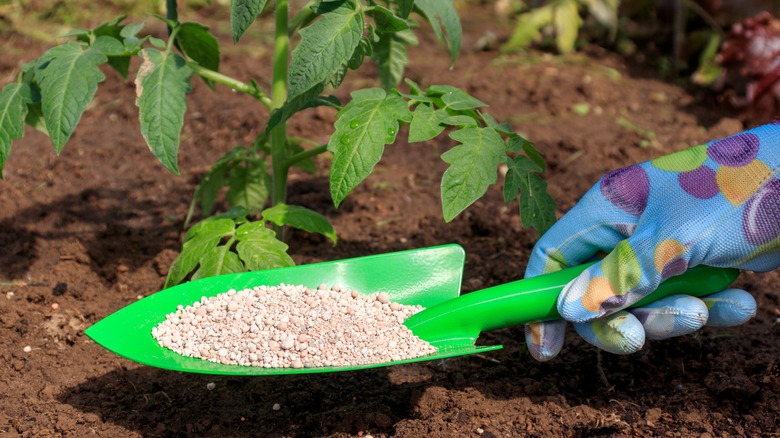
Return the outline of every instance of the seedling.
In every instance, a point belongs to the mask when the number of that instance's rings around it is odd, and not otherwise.
[[[574,51],[580,29],[583,24],[580,10],[585,8],[598,23],[609,31],[610,39],[614,39],[618,26],[618,14],[619,0],[553,0],[541,6],[529,9],[520,15],[513,33],[508,41],[503,45],[502,50],[508,52],[524,48],[532,43],[541,39],[546,32],[553,35],[556,49],[563,55]]]
[[[201,23],[179,21],[175,0],[168,0],[165,22],[169,30],[167,41],[141,34],[144,23],[125,24],[123,16],[92,29],[75,30],[66,35],[73,40],[56,46],[22,68],[16,82],[6,85],[0,93],[0,168],[5,164],[13,140],[23,136],[25,122],[49,135],[57,153],[61,151],[105,76],[101,70],[106,64],[128,78],[131,58],[140,57],[141,63],[134,77],[140,129],[151,151],[170,172],[178,173],[178,152],[186,107],[185,95],[191,90],[194,75],[211,87],[224,86],[252,97],[271,111],[265,127],[251,145],[240,145],[216,161],[197,186],[184,226],[188,226],[198,207],[204,219],[188,230],[181,252],[169,270],[166,287],[191,279],[228,273],[293,265],[282,236],[285,225],[324,235],[335,244],[338,239],[328,219],[306,207],[286,204],[288,173],[293,166],[314,171],[313,156],[330,153],[330,193],[336,207],[373,172],[387,145],[395,143],[402,125],[409,124],[408,142],[425,142],[446,133],[459,144],[440,155],[449,166],[441,179],[442,216],[449,222],[496,184],[498,164],[507,163],[508,169],[503,192],[507,202],[519,197],[522,223],[543,233],[554,220],[554,202],[546,192],[545,161],[533,144],[483,111],[487,105],[461,89],[446,85],[422,86],[403,78],[409,47],[417,44],[418,19],[429,23],[454,64],[461,47],[461,24],[452,0],[396,0],[383,2],[352,0],[313,0],[290,19],[287,0],[273,2],[275,20],[273,72],[270,90],[263,89],[254,79],[240,80],[220,73],[220,48],[217,38]],[[329,106],[338,109],[334,132],[326,145],[287,135],[286,122],[300,111],[317,106]],[[377,63],[381,87],[355,90],[345,105],[327,92],[340,86],[348,71],[358,69],[367,58]],[[233,43],[237,43],[266,6],[268,0],[233,0],[230,6]],[[209,218],[222,195],[231,209]],[[407,93],[395,88],[403,82]],[[296,44],[291,52],[291,34]]]

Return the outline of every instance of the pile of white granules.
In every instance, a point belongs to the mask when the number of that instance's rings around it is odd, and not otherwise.
[[[436,352],[436,348],[415,336],[403,323],[408,317],[424,308],[390,302],[387,293],[361,295],[356,291],[322,285],[316,290],[297,285],[283,285],[276,286],[261,286],[240,291],[231,290],[210,298],[205,297],[189,306],[178,306],[177,311],[167,315],[165,320],[152,329],[152,335],[160,345],[185,356],[194,357],[218,363],[270,368],[352,366],[382,363],[419,357]]]

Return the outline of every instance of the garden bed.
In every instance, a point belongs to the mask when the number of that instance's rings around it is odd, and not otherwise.
[[[106,69],[107,79],[62,155],[56,158],[48,138],[32,131],[15,144],[0,184],[0,282],[0,426],[0,436],[387,436],[760,436],[780,431],[780,275],[743,273],[737,284],[755,294],[759,315],[741,328],[703,330],[700,334],[649,344],[639,353],[628,356],[600,355],[571,332],[561,356],[545,364],[536,363],[524,350],[522,327],[490,332],[480,342],[505,345],[502,351],[447,360],[348,373],[264,378],[240,378],[176,373],[137,365],[100,348],[83,334],[85,328],[118,309],[160,289],[183,236],[182,224],[197,181],[215,160],[237,144],[247,144],[257,135],[267,114],[248,98],[195,81],[182,138],[179,177],[167,172],[149,152],[138,130],[133,84]],[[711,97],[659,80],[656,71],[595,47],[564,58],[541,53],[505,56],[476,49],[478,39],[491,32],[504,39],[511,29],[474,11],[465,11],[463,54],[451,71],[446,51],[437,46],[433,34],[424,33],[406,75],[422,85],[446,83],[458,86],[490,105],[490,112],[533,140],[549,162],[548,181],[561,215],[605,172],[738,132],[753,122],[739,120],[731,109],[714,107]],[[327,190],[327,172],[291,174],[290,203],[309,206],[330,218],[340,238],[336,247],[323,237],[294,230],[290,237],[291,257],[301,264],[456,242],[467,250],[463,291],[471,291],[521,278],[537,234],[521,227],[516,201],[505,206],[499,186],[449,224],[442,220],[438,182],[446,165],[438,155],[455,144],[442,140],[408,145],[403,140],[388,147],[377,171],[335,210]],[[243,44],[224,51],[222,69],[238,77],[270,78],[270,48]],[[1,42],[0,78],[4,84],[16,76],[20,65],[45,51],[46,46],[14,33]],[[320,107],[293,118],[291,131],[325,143],[332,130],[334,110]],[[345,102],[349,88],[375,84],[373,67],[367,65],[348,77],[339,97]],[[226,12],[214,6],[199,19],[218,21]]]

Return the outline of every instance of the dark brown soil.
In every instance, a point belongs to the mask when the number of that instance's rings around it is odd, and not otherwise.
[[[562,354],[550,363],[538,364],[525,353],[521,327],[488,333],[482,343],[504,343],[505,350],[477,356],[359,372],[294,377],[242,378],[183,374],[136,365],[102,349],[82,334],[86,327],[144,295],[158,291],[183,236],[182,223],[197,180],[217,158],[238,143],[249,143],[268,115],[249,99],[220,88],[216,94],[196,80],[183,133],[179,176],[168,174],[147,150],[137,126],[133,86],[107,70],[108,78],[61,157],[56,157],[47,138],[33,131],[15,144],[0,186],[0,431],[0,436],[147,437],[189,436],[234,437],[299,436],[702,436],[769,436],[780,432],[780,277],[777,272],[761,275],[744,273],[737,284],[753,292],[759,304],[759,315],[740,329],[703,330],[700,334],[651,344],[632,356],[598,355],[595,349],[571,335]],[[465,13],[464,54],[451,71],[444,51],[425,33],[407,75],[421,84],[448,83],[461,86],[490,105],[490,112],[526,134],[544,152],[550,165],[549,183],[562,215],[604,172],[737,132],[745,126],[730,109],[714,107],[710,98],[657,79],[656,72],[595,47],[565,58],[536,53],[508,57],[474,49],[477,40],[489,31],[506,38],[508,27],[480,14]],[[521,228],[516,203],[504,205],[499,186],[450,224],[442,222],[438,182],[445,166],[438,155],[453,144],[439,140],[422,144],[389,146],[376,172],[336,211],[328,197],[326,172],[292,175],[290,202],[311,207],[329,216],[341,238],[338,246],[302,232],[291,233],[291,253],[299,264],[457,242],[467,250],[464,290],[469,291],[520,278],[537,234]],[[240,78],[270,78],[268,48],[243,45],[225,50],[223,70]],[[1,83],[9,82],[21,64],[45,51],[44,46],[14,34],[2,41]],[[292,132],[325,142],[332,129],[333,112],[310,110],[292,121]],[[345,89],[376,84],[371,66],[351,76]],[[576,115],[571,106],[586,101],[591,107],[589,115]],[[646,130],[646,134],[619,125],[621,117]],[[225,18],[216,7],[203,16],[208,20]]]

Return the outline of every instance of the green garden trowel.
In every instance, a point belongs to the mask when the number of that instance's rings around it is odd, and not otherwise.
[[[555,301],[562,288],[589,265],[584,265],[537,277],[513,282],[462,295],[460,291],[465,252],[458,244],[434,247],[298,266],[212,277],[189,282],[161,291],[136,302],[108,316],[86,330],[86,334],[99,344],[119,355],[142,364],[178,371],[231,375],[279,375],[345,371],[445,358],[500,349],[501,345],[477,346],[475,342],[482,331],[519,325],[533,321],[559,319]],[[261,285],[278,285],[282,283],[316,287],[320,284],[339,285],[365,293],[386,292],[391,300],[402,304],[419,305],[426,309],[408,319],[405,324],[417,336],[431,343],[438,351],[429,355],[412,359],[370,365],[308,368],[268,368],[219,364],[195,358],[186,357],[160,346],[152,336],[152,328],[181,306],[234,289],[240,290]],[[667,296],[680,293],[701,296],[725,289],[737,278],[738,270],[699,266],[664,282],[658,290],[635,305],[643,305]]]

